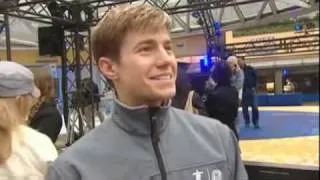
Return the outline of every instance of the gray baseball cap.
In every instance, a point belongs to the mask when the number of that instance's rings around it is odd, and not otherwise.
[[[8,61],[0,61],[0,97],[15,97],[21,95],[31,94],[34,98],[39,98],[41,94],[39,89],[35,86],[34,77],[33,73],[27,68],[17,63]]]

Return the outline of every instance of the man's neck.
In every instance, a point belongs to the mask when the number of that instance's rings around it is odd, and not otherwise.
[[[142,106],[155,107],[159,107],[164,106],[168,104],[169,100],[162,100],[146,101],[137,101],[133,99],[129,98],[119,97],[121,96],[116,96],[117,100],[124,104],[128,106],[135,107]]]
[[[149,107],[159,107],[167,105],[169,102],[169,100],[161,100],[163,101],[158,101],[147,103]]]

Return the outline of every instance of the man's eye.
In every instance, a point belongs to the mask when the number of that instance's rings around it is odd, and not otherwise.
[[[165,46],[165,48],[167,51],[171,51],[173,49],[172,46],[168,45],[169,46]]]
[[[170,46],[166,46],[165,49],[170,50],[172,50],[172,47]]]
[[[173,50],[172,46],[167,46],[169,47],[165,47],[165,51],[166,50],[168,54],[173,54]]]
[[[148,52],[152,50],[152,48],[150,47],[143,47],[139,49],[139,52]]]

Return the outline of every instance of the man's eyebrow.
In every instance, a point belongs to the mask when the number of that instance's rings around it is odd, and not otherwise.
[[[156,40],[152,39],[147,39],[142,41],[141,41],[137,43],[134,47],[135,48],[136,48],[143,44],[155,44],[156,42]],[[172,43],[172,41],[170,40],[166,40],[162,43],[166,45],[171,45]]]
[[[164,43],[166,45],[172,45],[172,40],[165,40]]]
[[[146,40],[141,41],[137,43],[134,47],[136,48],[141,45],[144,44],[151,44],[155,43],[155,40],[150,39],[146,39]]]

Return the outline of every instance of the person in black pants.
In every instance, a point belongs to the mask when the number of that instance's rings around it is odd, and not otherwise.
[[[56,106],[55,97],[55,85],[54,80],[51,74],[47,71],[43,69],[38,70],[34,71],[35,79],[35,84],[39,89],[41,93],[41,96],[32,108],[29,117],[29,127],[30,127],[46,135],[51,139],[53,143],[55,143],[62,127],[62,117]]]
[[[205,105],[209,116],[220,121],[224,124],[228,126],[234,133],[239,140],[239,137],[237,132],[235,122],[238,112],[238,106],[239,102],[238,93],[235,87],[231,86],[231,80],[232,72],[229,66],[225,62],[221,62],[216,64],[211,76],[211,77],[214,82],[215,86],[207,95],[207,99]]]
[[[250,118],[248,110],[249,105],[250,106],[252,110],[252,122],[254,126],[255,130],[260,128],[259,123],[259,114],[257,98],[256,94],[257,80],[257,75],[256,70],[252,67],[246,64],[244,58],[242,57],[238,59],[238,61],[239,65],[244,72],[244,82],[243,86],[242,103],[242,108],[243,116],[245,120],[246,128],[250,127]]]
[[[185,108],[185,104],[186,104],[189,92],[192,90],[191,84],[190,84],[188,76],[185,69],[184,70],[181,64],[178,64],[177,74],[176,85],[176,94],[172,100],[172,106],[176,108],[183,109]]]

